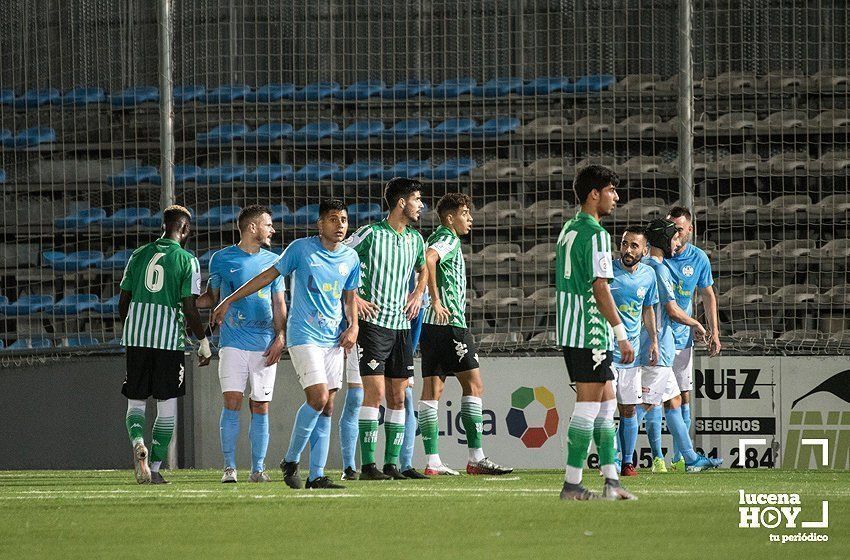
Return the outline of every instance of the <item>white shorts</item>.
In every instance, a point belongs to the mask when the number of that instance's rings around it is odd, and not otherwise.
[[[643,404],[654,405],[658,405],[671,399],[680,394],[676,380],[671,367],[647,366],[643,366],[641,372],[642,400]]]
[[[689,347],[681,350],[676,350],[673,366],[674,373],[680,391],[690,391],[693,387],[693,347]]]
[[[222,392],[238,392],[244,394],[249,380],[251,389],[249,398],[256,402],[266,402],[271,401],[276,377],[277,364],[266,366],[263,351],[248,351],[230,347],[224,347],[219,350],[219,376]]]
[[[341,388],[344,363],[344,351],[340,346],[322,347],[311,344],[288,347],[288,351],[299,382],[304,389],[311,386],[322,383],[326,384],[329,391]]]
[[[361,350],[356,343],[345,358],[345,374],[347,383],[362,385],[362,380],[359,367],[359,358]]]
[[[631,367],[629,368],[613,368],[615,376],[614,385],[618,404],[629,405],[638,404],[642,402],[641,367]]]

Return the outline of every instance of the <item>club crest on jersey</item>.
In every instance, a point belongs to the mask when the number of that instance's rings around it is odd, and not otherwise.
[[[647,291],[645,287],[639,287],[636,293],[639,299],[645,297]]]
[[[348,275],[350,271],[349,266],[345,263],[341,263],[338,267],[339,274],[343,276],[347,276]]]
[[[694,267],[690,265],[686,265],[688,266],[683,267],[682,272],[684,276],[689,277],[693,276],[694,272]]]

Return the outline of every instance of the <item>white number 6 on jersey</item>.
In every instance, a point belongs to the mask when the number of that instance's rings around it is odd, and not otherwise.
[[[145,273],[145,286],[148,291],[152,293],[157,293],[163,288],[165,277],[163,266],[157,264],[159,260],[165,256],[165,253],[156,253],[148,264]]]

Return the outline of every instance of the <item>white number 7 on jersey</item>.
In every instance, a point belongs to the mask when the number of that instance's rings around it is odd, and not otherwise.
[[[159,260],[165,256],[165,253],[156,253],[148,264],[145,273],[145,286],[148,291],[152,293],[158,293],[163,287],[165,278],[164,277],[164,270],[162,266],[157,264]]]
[[[559,245],[563,244],[565,248],[564,253],[564,267],[563,274],[565,279],[570,279],[571,275],[571,252],[572,246],[578,234],[578,231],[572,230],[561,236],[558,240]]]

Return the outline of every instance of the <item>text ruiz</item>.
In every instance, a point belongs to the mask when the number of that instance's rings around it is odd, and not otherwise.
[[[798,526],[797,519],[802,509],[799,494],[746,493],[742,488],[739,492],[739,528],[758,528],[762,527],[772,529],[782,526],[786,528],[794,528]],[[806,528],[819,528],[828,527],[828,501],[822,501],[822,515],[820,521],[801,521],[800,526]]]

